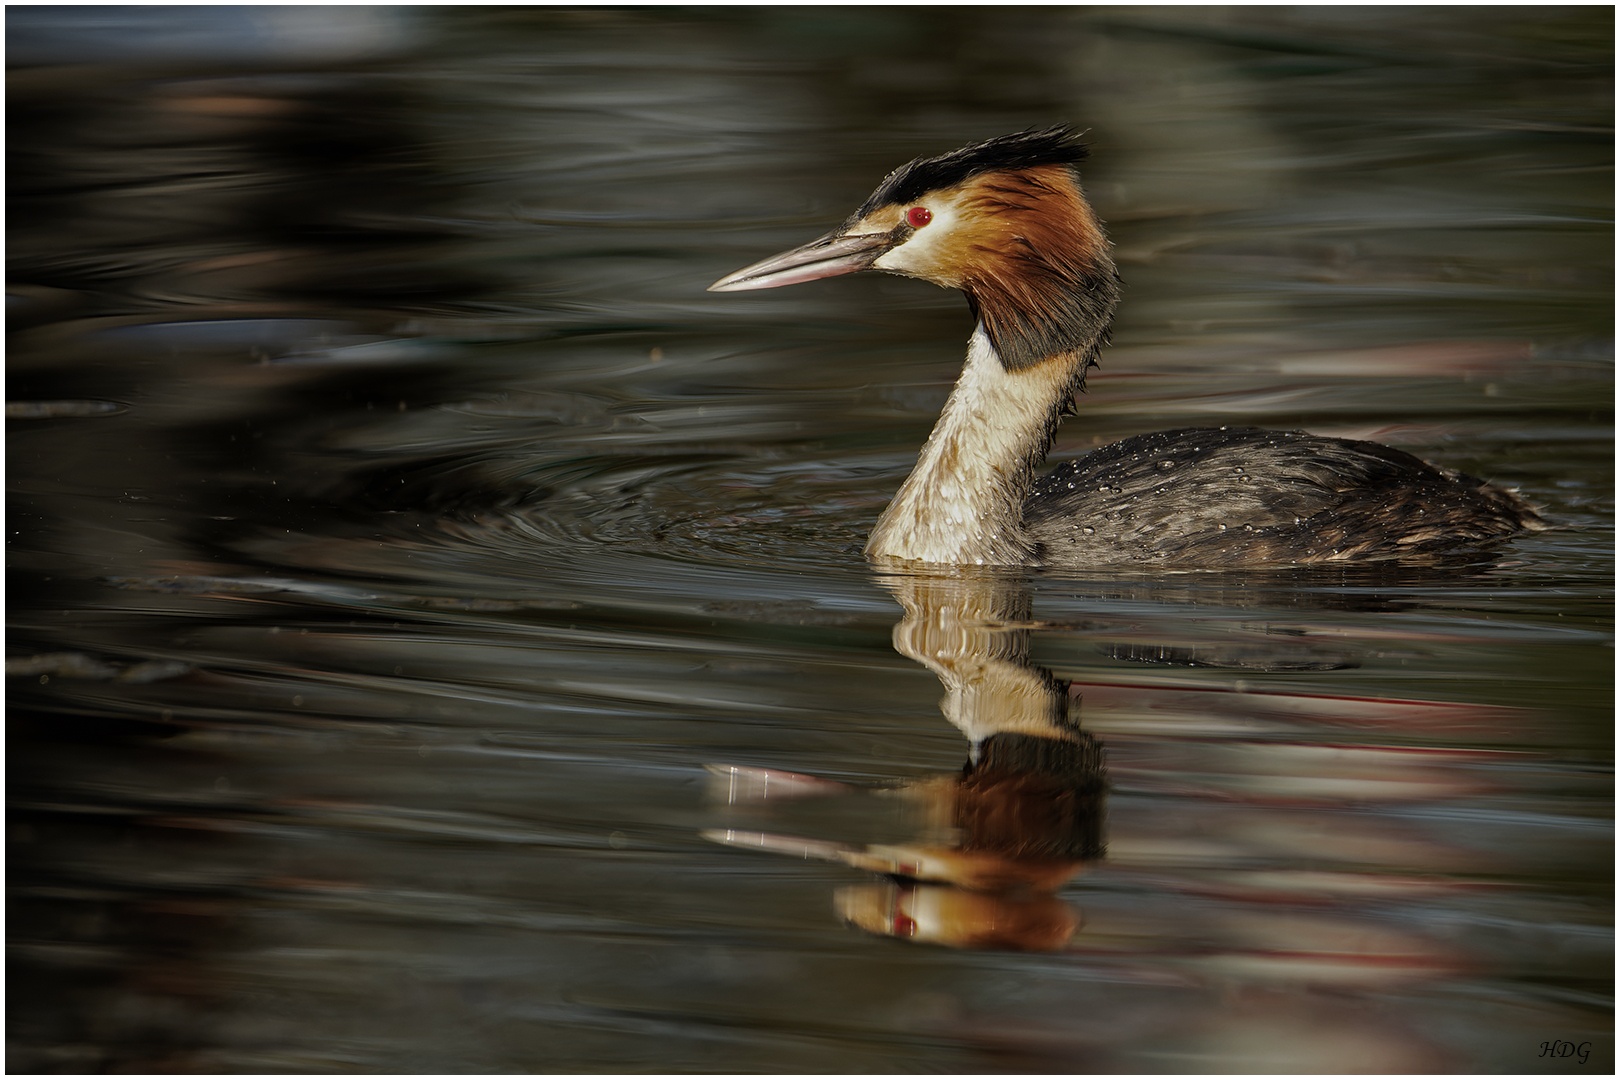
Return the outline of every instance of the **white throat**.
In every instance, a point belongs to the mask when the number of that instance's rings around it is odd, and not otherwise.
[[[1023,504],[1029,492],[1034,470],[1048,450],[1055,416],[1073,377],[1074,357],[1061,356],[1020,372],[1007,372],[980,323],[971,337],[964,369],[912,473],[881,516],[868,541],[866,555],[947,565],[1018,565],[1026,562],[1030,551],[1022,533]]]

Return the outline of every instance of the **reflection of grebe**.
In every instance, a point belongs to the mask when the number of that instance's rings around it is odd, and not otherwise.
[[[1107,784],[1103,748],[1080,728],[1078,711],[1065,683],[1028,661],[1031,593],[1021,581],[993,572],[953,572],[948,575],[896,574],[885,581],[907,612],[893,633],[897,650],[934,670],[947,691],[940,708],[969,741],[969,761],[958,774],[908,780],[884,789],[921,813],[913,839],[901,843],[857,844],[729,828],[704,832],[705,837],[728,845],[836,861],[887,876],[886,883],[846,887],[837,892],[837,908],[849,922],[882,934],[961,947],[1051,950],[1066,947],[1081,925],[1080,915],[1054,894],[1088,864],[1102,858]],[[732,766],[710,766],[724,784],[723,798],[731,807],[854,791],[849,785],[774,770]]]
[[[826,236],[738,271],[710,286],[714,292],[764,289],[873,268],[963,289],[978,320],[961,377],[915,468],[879,521],[866,546],[869,556],[941,564],[1086,566],[1138,562],[1185,566],[1234,566],[1422,557],[1540,526],[1535,510],[1514,494],[1377,444],[1253,429],[1189,429],[1139,436],[1105,447],[1036,481],[1034,471],[1050,448],[1056,425],[1104,344],[1118,296],[1118,280],[1103,229],[1080,192],[1076,166],[1086,153],[1073,132],[1061,127],[994,138],[935,158],[915,160],[890,175],[853,216]]]
[[[909,842],[860,845],[733,829],[706,830],[703,836],[728,845],[840,862],[887,876],[883,883],[843,887],[836,892],[836,905],[846,920],[878,934],[967,948],[996,948],[1046,951],[1067,947],[1082,925],[1081,915],[1053,894],[1104,853],[1102,830],[1107,794],[1102,749],[1091,737],[1075,730],[1066,739],[1005,732],[992,735],[975,745],[975,756],[958,775],[935,776],[886,790],[922,812],[924,834]],[[724,798],[732,806],[857,791],[843,784],[773,770],[711,765],[709,769],[724,784]]]

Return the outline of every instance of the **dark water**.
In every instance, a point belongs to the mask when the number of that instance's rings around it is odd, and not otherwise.
[[[127,9],[9,7],[9,1069],[13,1071],[1612,1071],[1612,13],[1608,8],[1278,9]],[[1114,343],[1054,456],[1162,426],[1237,422],[1379,439],[1522,490],[1558,526],[1440,571],[914,578],[878,575],[858,550],[943,402],[971,324],[959,297],[916,282],[865,276],[737,297],[703,293],[708,282],[840,220],[895,164],[993,134],[1065,120],[1093,129],[1086,179],[1128,282]],[[960,818],[973,782],[960,725],[1001,724],[1030,702],[1083,732],[1041,807],[1065,805],[1063,858],[990,858],[1016,886],[960,888],[986,865]],[[881,874],[925,858],[955,867],[921,884]]]

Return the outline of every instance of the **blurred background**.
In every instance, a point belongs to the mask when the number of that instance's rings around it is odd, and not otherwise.
[[[1611,7],[925,8],[8,7],[8,1069],[15,1072],[1006,1071],[1612,1071],[1613,13]],[[908,470],[956,374],[971,322],[961,297],[912,280],[863,275],[759,294],[705,294],[722,274],[826,231],[906,159],[1059,121],[1089,130],[1084,186],[1110,231],[1126,287],[1113,340],[1053,455],[1172,425],[1246,423],[1383,441],[1520,490],[1556,525],[1448,570],[1041,576],[1015,583],[1032,610],[1028,658],[1053,674],[1108,757],[1106,855],[1056,892],[1074,934],[1042,953],[895,939],[844,924],[834,893],[884,883],[868,869],[712,843],[731,827],[870,846],[917,835],[901,801],[857,795],[960,771],[968,746],[939,713],[939,681],[890,643],[901,605],[859,556],[865,533]],[[767,802],[711,790],[709,764],[836,779],[823,798]]]

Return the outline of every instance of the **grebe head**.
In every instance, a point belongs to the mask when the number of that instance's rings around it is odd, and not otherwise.
[[[1073,130],[1063,126],[997,137],[933,158],[917,159],[891,173],[849,219],[823,237],[735,272],[710,286],[710,291],[741,291],[770,288],[871,269],[908,276],[963,290],[1007,370],[1018,371],[1060,354],[1077,354],[1084,370],[1104,341],[1118,295],[1118,282],[1104,230],[1081,193],[1077,165],[1088,153]]]

